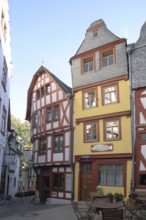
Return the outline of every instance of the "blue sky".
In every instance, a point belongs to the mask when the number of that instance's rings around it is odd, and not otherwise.
[[[71,70],[69,62],[69,59],[74,55],[81,44],[84,38],[86,30],[92,22],[99,19],[103,19],[107,26],[107,28],[119,37],[128,39],[128,43],[136,42],[139,37],[140,31],[143,24],[146,20],[146,0],[124,0],[120,1],[114,0],[54,0],[9,0],[10,25],[13,68],[11,86],[11,112],[14,116],[23,120],[25,119],[27,96],[27,92],[33,76],[42,64],[42,60],[44,62],[44,66],[68,85],[71,86]]]

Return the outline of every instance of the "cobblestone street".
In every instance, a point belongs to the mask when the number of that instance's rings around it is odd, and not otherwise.
[[[31,220],[66,220],[70,219],[72,220],[76,220],[76,217],[71,206],[72,205],[50,205],[52,206],[47,205],[43,205],[39,204],[35,205],[31,203],[31,201],[33,197],[24,197],[22,198],[16,198],[11,200],[7,200],[4,204],[0,206],[0,219],[9,220],[20,220],[24,219]]]
[[[1,205],[0,206],[0,219],[5,220],[77,220],[76,216],[71,205],[45,205],[39,204],[35,205],[31,203],[33,196],[28,197],[17,198],[10,200],[6,200],[5,204]],[[145,220],[146,218],[146,213],[143,217],[140,214],[138,219],[136,216],[133,220]],[[102,220],[102,216],[97,214],[95,220]],[[125,220],[128,218],[124,218]]]

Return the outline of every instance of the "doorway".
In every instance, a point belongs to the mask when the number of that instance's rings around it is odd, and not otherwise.
[[[80,185],[81,193],[81,200],[86,200],[90,199],[90,192],[92,192],[92,163],[88,162],[90,163],[82,163],[81,166],[81,187]]]

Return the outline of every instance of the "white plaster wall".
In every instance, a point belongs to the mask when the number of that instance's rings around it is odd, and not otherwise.
[[[63,159],[63,153],[54,153],[53,155],[53,159],[54,163],[56,161],[62,161]]]

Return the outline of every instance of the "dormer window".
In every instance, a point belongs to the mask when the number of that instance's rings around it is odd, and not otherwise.
[[[51,90],[51,87],[49,83],[47,86],[46,84],[46,91],[45,89],[47,95],[48,94],[49,94]]]
[[[93,31],[93,37],[99,36],[98,35],[98,29],[97,29]]]

